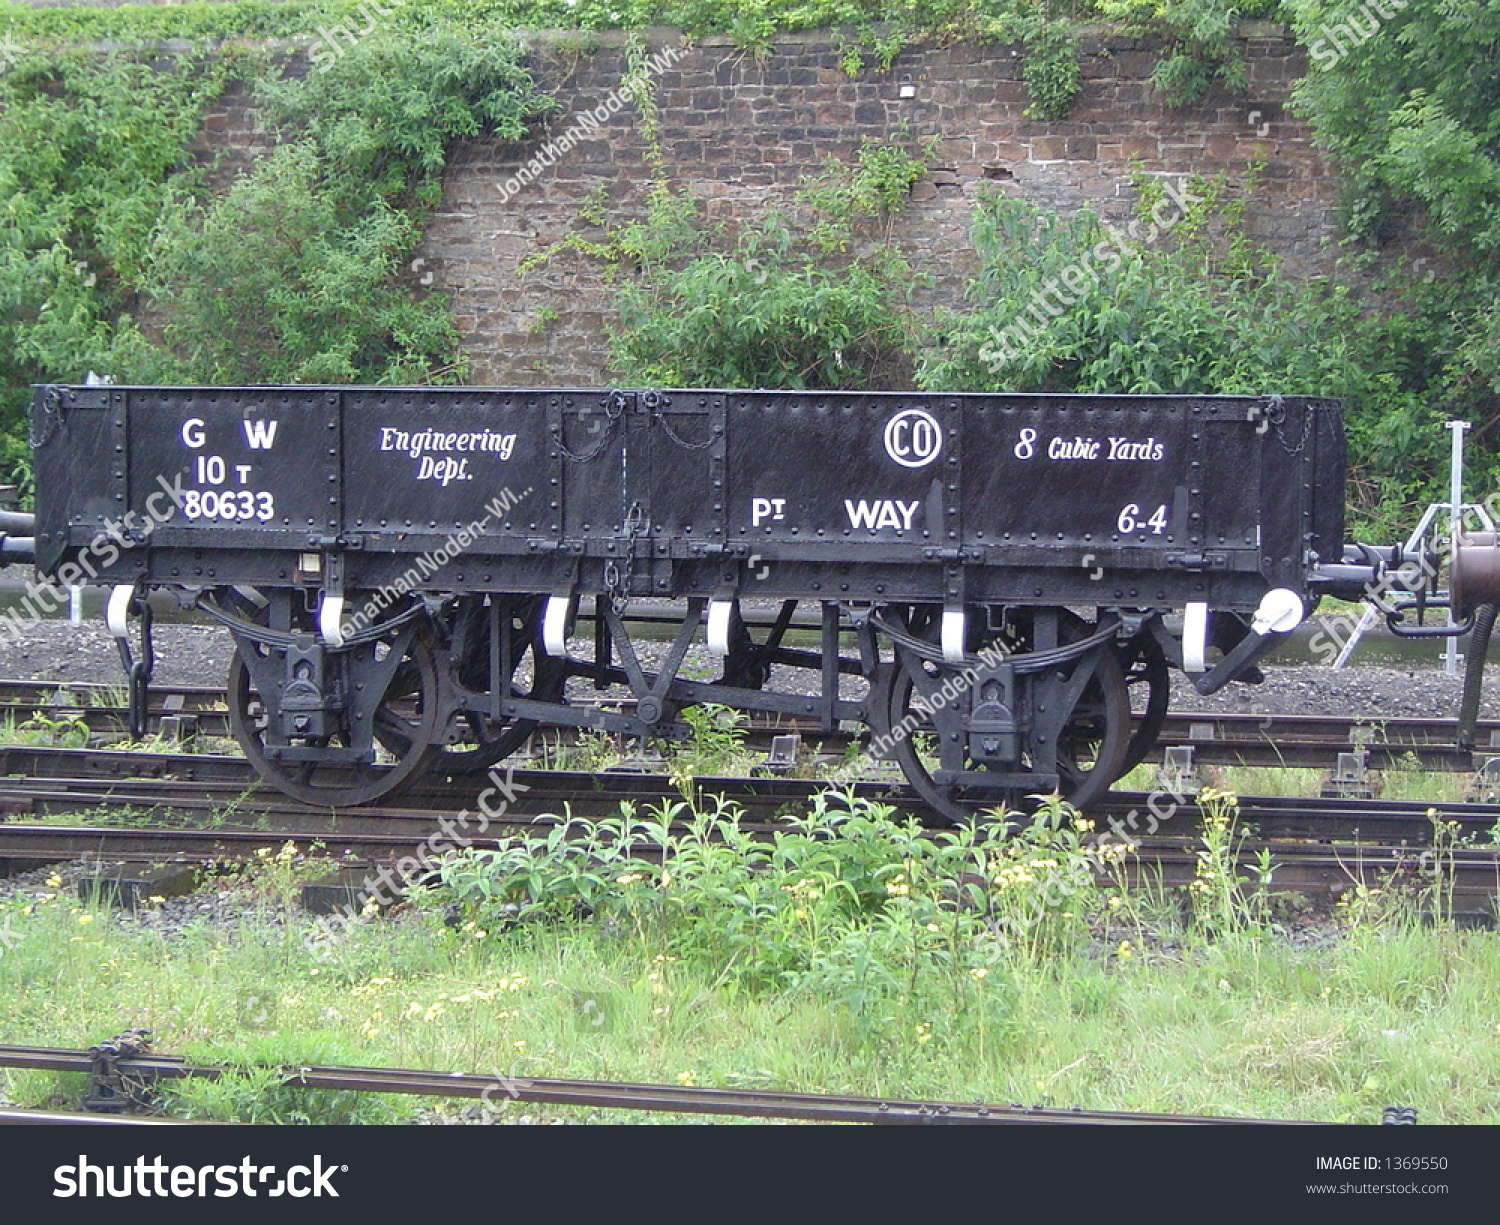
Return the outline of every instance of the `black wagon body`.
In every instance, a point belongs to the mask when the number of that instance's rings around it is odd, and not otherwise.
[[[477,763],[540,722],[588,723],[566,696],[571,677],[633,689],[637,711],[600,717],[611,730],[665,733],[681,706],[698,701],[862,720],[885,735],[916,708],[945,747],[891,749],[923,793],[954,813],[1036,784],[1096,790],[1155,734],[1120,704],[1141,683],[1159,706],[1166,666],[1218,673],[1214,686],[1245,672],[1315,597],[1314,572],[1342,551],[1345,450],[1340,404],[1317,398],[350,387],[47,387],[37,388],[32,414],[39,568],[63,582],[102,582],[125,592],[171,587],[236,630],[248,746],[273,783],[303,794],[316,767],[343,781],[313,791],[346,799],[377,794],[407,760]],[[630,599],[687,600],[682,647],[703,626],[726,667],[715,697],[680,676],[678,645],[650,672],[637,660],[624,617]],[[815,605],[824,648],[810,659],[783,642],[797,601]],[[818,671],[824,692],[808,704],[766,685],[778,665]],[[935,683],[964,673],[965,695],[946,715],[924,700]],[[783,611],[757,641],[741,604],[778,601]],[[581,612],[594,623],[592,659],[566,646]],[[840,694],[840,675],[869,682],[863,701]]]

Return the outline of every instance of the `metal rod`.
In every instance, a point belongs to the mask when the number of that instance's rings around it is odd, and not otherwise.
[[[508,1100],[599,1108],[796,1119],[826,1122],[902,1123],[1077,1124],[1246,1124],[1300,1125],[1305,1121],[1077,1110],[1010,1105],[890,1099],[740,1089],[730,1090],[651,1084],[565,1080],[499,1075],[468,1075],[420,1070],[313,1066],[282,1070],[288,1083],[304,1088],[478,1099],[499,1105]],[[88,1073],[93,1065],[87,1052],[52,1048],[0,1045],[0,1067]],[[119,1066],[142,1076],[219,1078],[234,1069],[190,1065],[178,1057],[147,1054],[120,1059]]]
[[[1463,505],[1463,482],[1464,434],[1471,427],[1468,421],[1448,421],[1446,426],[1451,432],[1450,487],[1450,546],[1455,549],[1460,528]],[[1459,656],[1457,637],[1449,637],[1445,647],[1445,673],[1451,676],[1457,673]],[[1455,623],[1451,607],[1448,613],[1448,624],[1451,628]]]

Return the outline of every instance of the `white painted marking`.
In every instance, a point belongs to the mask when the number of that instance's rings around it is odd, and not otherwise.
[[[1206,672],[1206,661],[1208,606],[1205,602],[1190,602],[1185,605],[1183,624],[1183,672]]]
[[[343,630],[343,615],[346,601],[343,594],[325,593],[319,609],[319,626],[321,635],[326,644],[335,649],[342,647],[345,641]]]
[[[566,596],[555,595],[549,597],[544,614],[543,636],[545,652],[555,657],[562,657],[566,655],[567,624],[569,619],[571,600]]]
[[[727,656],[730,649],[729,632],[734,603],[728,600],[711,600],[709,605],[707,631],[708,645],[713,653],[721,657]]]
[[[131,584],[117,584],[111,588],[106,606],[105,621],[109,633],[116,638],[129,637],[128,616],[130,604],[135,594],[135,586]]]
[[[961,607],[944,609],[941,624],[941,641],[944,658],[948,663],[959,664],[964,661],[964,646],[966,634],[966,621],[965,612]]]

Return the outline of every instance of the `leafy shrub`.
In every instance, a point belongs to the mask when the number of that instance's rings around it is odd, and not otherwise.
[[[1016,833],[1002,821],[973,830],[931,833],[874,802],[828,793],[816,798],[810,811],[767,837],[741,827],[735,810],[722,804],[699,811],[678,803],[642,818],[628,808],[617,820],[561,822],[547,833],[514,840],[498,851],[468,851],[444,865],[432,903],[459,909],[460,931],[472,939],[492,939],[527,919],[595,923],[651,952],[703,969],[742,990],[791,989],[844,999],[856,1012],[891,993],[961,988],[984,980],[1008,952],[1029,955],[1066,948],[1087,937],[1089,920],[1103,903],[1091,877],[1098,855],[1085,847],[1088,824],[1071,825],[1072,811],[1053,803]]]
[[[192,190],[197,179],[184,150],[200,126],[202,110],[222,89],[229,62],[185,54],[165,69],[120,54],[102,55],[76,50],[28,54],[0,76],[0,194],[8,203],[0,222],[0,418],[8,444],[5,458],[29,472],[21,421],[31,382],[55,378],[81,382],[88,371],[131,370],[153,378],[167,374],[172,363],[158,360],[133,319],[140,281],[153,256],[152,232],[157,218],[176,194]]]
[[[419,298],[394,278],[421,234],[426,208],[437,201],[446,152],[452,141],[484,131],[518,140],[530,118],[548,107],[535,93],[513,46],[462,39],[449,32],[433,31],[420,40],[376,33],[318,72],[270,78],[259,89],[260,101],[281,143],[220,199],[186,204],[165,225],[151,287],[168,314],[167,341],[182,356],[187,378],[203,382],[450,382],[459,372],[458,337],[445,299],[435,294]]]
[[[1341,165],[1345,225],[1398,311],[1385,335],[1389,350],[1413,390],[1445,411],[1477,422],[1474,440],[1484,439],[1484,451],[1470,453],[1480,482],[1492,488],[1500,473],[1492,427],[1500,412],[1500,83],[1493,66],[1500,51],[1500,9],[1485,0],[1406,5],[1361,41],[1345,36],[1337,54],[1322,31],[1348,19],[1348,10],[1327,0],[1287,0],[1286,7],[1311,57],[1310,71],[1297,87],[1297,101],[1310,117],[1317,137]],[[1391,260],[1390,243],[1415,232],[1431,244],[1431,252],[1411,248],[1408,260]]]
[[[611,259],[632,266],[638,274],[620,285],[620,326],[613,339],[612,358],[632,379],[677,386],[836,388],[901,385],[909,378],[912,325],[903,304],[920,278],[880,231],[925,169],[925,161],[895,145],[866,141],[853,167],[831,166],[801,193],[801,221],[774,211],[735,240],[698,220],[694,202],[659,186],[645,221],[621,228],[609,248]],[[713,249],[728,244],[728,255]]]
[[[456,377],[458,337],[445,302],[435,295],[422,298],[394,277],[419,237],[450,143],[486,130],[514,140],[551,103],[537,94],[509,39],[464,37],[436,23],[420,39],[373,33],[321,70],[293,80],[261,53],[192,51],[164,61],[131,52],[28,49],[0,79],[0,187],[10,204],[0,223],[0,457],[26,469],[21,418],[32,381],[81,381],[90,370],[137,382],[429,381]],[[280,143],[222,197],[214,198],[186,150],[229,79],[261,75],[261,102]]]

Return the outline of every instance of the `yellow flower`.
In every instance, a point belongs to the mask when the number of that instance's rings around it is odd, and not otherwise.
[[[50,888],[57,888],[61,886],[63,882],[61,877],[57,874],[53,872],[45,881],[46,886]]]
[[[988,975],[988,969],[984,967],[977,967],[970,970],[970,974],[977,982],[982,980]]]
[[[696,1073],[690,1070],[679,1072],[676,1078],[679,1083],[688,1087],[696,1086]]]
[[[93,922],[95,917],[91,914],[83,914],[78,917],[77,922],[80,924],[89,924]]]

